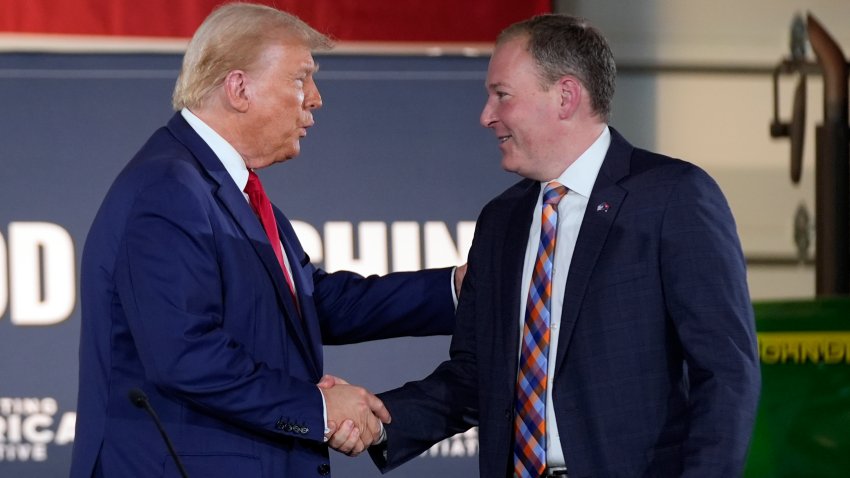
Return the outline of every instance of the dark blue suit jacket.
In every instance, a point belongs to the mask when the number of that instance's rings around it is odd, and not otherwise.
[[[634,148],[612,129],[612,142],[593,189],[576,244],[566,286],[553,389],[555,414],[570,478],[599,477],[735,477],[742,472],[757,405],[760,383],[754,322],[746,281],[745,265],[732,215],[718,186],[705,172],[691,164]],[[519,302],[524,254],[540,183],[524,179],[488,204],[479,217],[460,300],[450,359],[426,379],[380,395],[392,414],[386,449],[370,451],[385,472],[419,454],[436,441],[479,424],[481,477],[508,477],[512,468],[514,395],[519,343]]]
[[[322,400],[316,385],[323,371],[321,344],[349,343],[396,336],[452,333],[454,321],[449,269],[364,278],[349,272],[328,274],[312,266],[287,219],[278,209],[275,213],[300,303],[300,318],[281,270],[259,220],[217,157],[178,113],[167,126],[158,130],[116,179],[95,219],[85,245],[82,266],[82,318],[78,412],[71,477],[89,477],[94,473],[119,477],[179,476],[151,419],[127,399],[128,390],[138,386],[146,392],[192,477],[303,477],[328,475],[328,452],[323,440]]]

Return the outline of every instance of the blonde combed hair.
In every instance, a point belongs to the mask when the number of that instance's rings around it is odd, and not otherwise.
[[[246,69],[255,63],[268,45],[285,38],[300,41],[312,51],[330,50],[333,46],[333,41],[293,15],[264,5],[237,2],[224,5],[213,11],[200,26],[188,45],[172,97],[174,111],[201,106],[208,94],[221,84],[228,72],[238,69]]]

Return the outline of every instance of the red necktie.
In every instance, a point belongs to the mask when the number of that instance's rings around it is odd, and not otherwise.
[[[526,307],[516,392],[516,401],[514,467],[514,476],[518,478],[536,478],[541,476],[546,466],[546,430],[545,413],[550,333],[550,306],[552,273],[557,229],[557,205],[567,192],[567,188],[556,182],[550,182],[544,191],[542,207],[541,234],[536,263],[534,267]]]
[[[259,218],[273,248],[276,257],[282,270],[288,285],[293,300],[298,308],[298,303],[296,297],[293,282],[285,265],[278,231],[273,211],[272,206],[266,194],[258,177],[254,171],[249,170],[249,177],[244,192],[248,195],[250,204],[255,213]]]

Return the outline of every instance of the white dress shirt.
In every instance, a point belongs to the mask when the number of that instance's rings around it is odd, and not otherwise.
[[[553,179],[568,188],[568,192],[558,204],[558,219],[552,277],[552,289],[550,315],[550,343],[548,363],[548,384],[546,392],[546,401],[547,465],[552,468],[566,465],[562,448],[569,447],[569,443],[561,443],[555,418],[552,396],[555,363],[567,278],[578,235],[593,186],[611,141],[610,132],[607,125],[597,140],[571,165],[557,178]],[[538,251],[541,231],[541,207],[544,188],[550,181],[542,182],[529,232],[523,271],[519,315],[520,341],[524,323],[525,311],[532,274]]]
[[[234,147],[187,108],[183,108],[180,113],[191,127],[212,150],[224,166],[228,173],[247,201],[250,203],[248,196],[244,191],[248,181],[249,173],[244,160]],[[280,244],[284,265],[290,277],[293,277],[291,267],[286,254],[286,249]],[[293,278],[292,285],[293,295],[297,296]]]

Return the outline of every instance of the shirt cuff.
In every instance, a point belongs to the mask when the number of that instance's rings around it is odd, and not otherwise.
[[[323,442],[327,442],[329,439],[328,433],[329,434],[330,430],[328,426],[327,409],[325,398],[321,388],[319,388],[320,394],[322,399],[323,415],[324,430],[323,435]]]
[[[451,289],[452,296],[455,309],[457,308],[458,302],[458,298],[456,290],[455,281],[455,273],[457,269],[457,266],[456,266],[452,268],[450,281]]]
[[[380,422],[381,432],[380,431],[380,436],[378,440],[374,445],[377,445],[382,444],[387,441],[387,434],[383,422]]]

